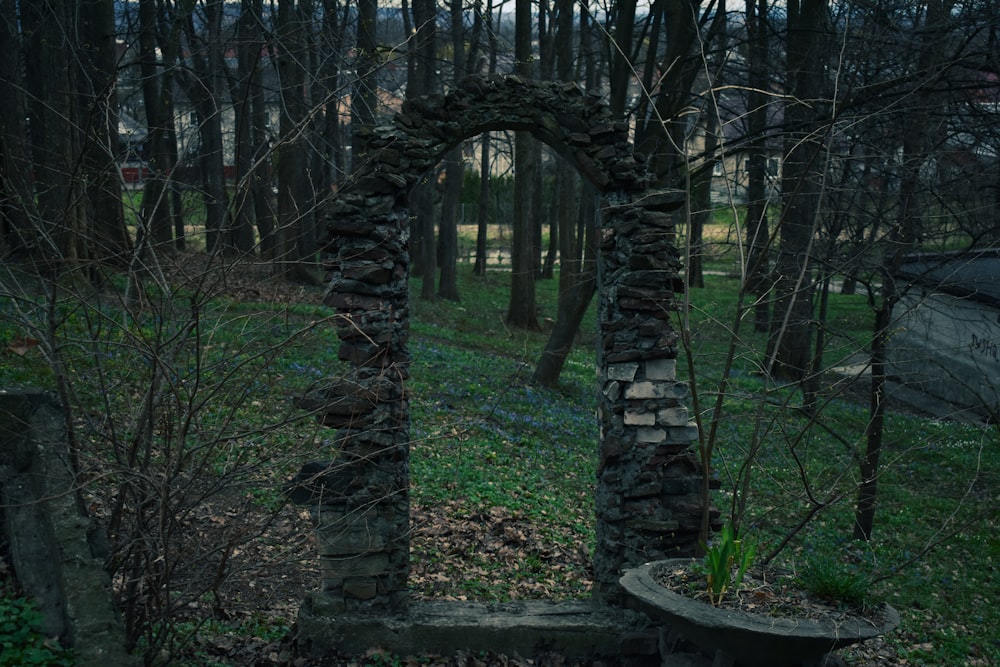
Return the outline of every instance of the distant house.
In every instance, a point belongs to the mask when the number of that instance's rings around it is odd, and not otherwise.
[[[895,276],[900,285],[908,285],[904,298],[894,307],[894,328],[889,344],[889,372],[907,387],[919,390],[952,406],[958,411],[991,418],[1000,415],[1000,251],[990,250],[948,255],[923,255],[913,257],[902,266]]]

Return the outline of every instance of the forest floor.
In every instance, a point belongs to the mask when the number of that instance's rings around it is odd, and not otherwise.
[[[194,664],[255,665],[317,667],[377,665],[471,667],[494,667],[516,665],[597,667],[601,662],[573,663],[554,653],[528,657],[493,654],[471,654],[459,651],[449,655],[392,656],[375,646],[363,656],[327,656],[322,659],[300,654],[295,644],[295,618],[306,593],[319,589],[319,570],[311,543],[311,519],[306,508],[287,506],[271,522],[269,531],[240,554],[226,583],[228,622],[219,628],[242,627],[240,631],[201,631],[178,659]],[[486,549],[514,562],[534,545],[546,541],[540,526],[499,507],[472,517],[446,505],[422,506],[414,502],[411,507],[412,551],[464,554]],[[274,278],[268,265],[245,267],[227,276],[226,293],[237,300],[281,303],[322,303],[323,289]],[[899,656],[895,646],[918,645],[923,641],[918,635],[900,637],[898,629],[892,642],[879,638],[840,652],[849,667],[885,667],[914,664]],[[413,599],[467,600],[462,588],[450,587],[446,575],[427,567],[428,558],[413,562],[410,580]],[[545,599],[544,587],[523,577],[510,580],[509,599]],[[557,557],[570,569],[590,571],[590,554],[582,548],[561,550]],[[208,541],[216,525],[207,520],[202,528]],[[293,553],[276,559],[274,555],[292,544],[297,545]],[[198,276],[202,267],[193,264],[181,272]],[[191,255],[192,264],[205,261],[202,255]],[[245,631],[247,627],[260,628],[259,637]],[[859,390],[857,400],[865,400],[865,393]],[[919,410],[901,403],[900,409]],[[253,567],[253,563],[267,563],[266,567]]]
[[[188,643],[173,654],[172,664],[208,666],[229,665],[299,667],[418,665],[462,667],[599,665],[603,663],[574,663],[555,653],[526,657],[495,654],[470,654],[459,651],[446,655],[392,656],[375,646],[363,656],[327,656],[321,659],[301,654],[294,643],[297,612],[307,594],[320,588],[320,574],[312,532],[312,520],[307,508],[287,505],[276,511],[260,506],[260,517],[242,517],[247,525],[263,525],[267,528],[233,555],[221,599],[208,601],[218,622],[196,624]],[[543,523],[520,516],[498,506],[472,514],[448,503],[411,502],[411,550],[425,554],[474,554],[486,551],[509,564],[517,564],[527,552],[546,552],[548,563],[573,572],[590,572],[589,550],[581,543],[576,549],[553,543]],[[926,664],[907,657],[926,643],[931,628],[958,634],[970,632],[962,618],[947,619],[927,613],[923,623],[897,629],[888,640],[880,638],[840,652],[848,667],[886,667]],[[238,301],[286,304],[321,304],[324,290],[321,285],[306,285],[273,277],[271,265],[257,264],[226,272],[223,294]],[[414,599],[470,600],[467,589],[448,579],[453,575],[428,565],[435,558],[418,558],[411,564],[410,587]],[[219,517],[233,517],[222,494],[190,526],[206,543],[224,542],[226,525]],[[520,576],[511,578],[506,591],[510,599],[554,599],[574,595],[542,581]],[[170,281],[178,283],[203,274],[206,257],[190,252],[170,270]],[[463,577],[497,577],[496,573],[478,572],[470,563]],[[963,663],[969,667],[990,664],[975,656],[967,656]],[[853,396],[863,406],[868,395],[859,384]],[[206,609],[191,608],[191,619],[205,619]],[[10,571],[0,551],[0,575]],[[897,409],[914,412],[920,409],[898,403]]]
[[[543,667],[597,667],[608,663],[598,661],[572,662],[557,654],[548,653],[529,657],[459,651],[446,655],[392,656],[376,645],[361,657],[336,655],[319,658],[300,654],[295,644],[295,619],[306,594],[319,588],[318,566],[303,536],[312,533],[308,511],[290,506],[273,522],[271,531],[249,545],[232,565],[233,571],[226,584],[226,627],[242,629],[238,631],[204,629],[177,658],[188,664],[246,665],[285,667],[351,667],[372,666],[489,667],[532,665]],[[496,509],[469,519],[440,507],[411,506],[412,549],[466,554],[481,548],[504,554],[513,562],[533,544],[546,541],[539,526]],[[902,637],[896,629],[892,643],[878,638],[839,653],[849,667],[885,667],[914,664],[900,658],[894,645],[919,645],[924,640],[915,635]],[[415,561],[410,580],[414,599],[462,599],[466,597],[457,586],[452,590],[442,572]],[[511,579],[509,591],[511,599],[541,599],[538,585],[527,579]],[[589,569],[589,555],[582,549],[564,551],[557,556],[565,564]],[[301,544],[301,558],[279,562],[272,552],[289,543]],[[208,540],[217,524],[208,522],[202,527]],[[244,567],[240,564],[267,563],[265,568]],[[262,637],[246,632],[249,627],[260,628]],[[287,634],[273,636],[277,628],[288,628]]]

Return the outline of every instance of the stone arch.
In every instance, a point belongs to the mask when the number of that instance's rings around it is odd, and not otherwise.
[[[609,188],[632,190],[645,189],[645,169],[632,152],[628,141],[628,124],[613,121],[599,95],[584,94],[575,83],[562,83],[525,81],[515,76],[487,78],[470,77],[448,95],[434,95],[407,101],[395,119],[395,127],[387,131],[375,129],[369,137],[373,142],[372,148],[391,151],[393,145],[412,157],[427,158],[410,162],[415,171],[437,165],[446,153],[468,139],[487,131],[506,130],[527,131],[574,164],[583,176],[602,193]]]
[[[391,126],[367,128],[368,161],[335,196],[327,212],[330,285],[324,302],[338,311],[339,358],[351,363],[351,374],[314,390],[305,401],[326,425],[337,429],[337,459],[332,465],[312,464],[301,471],[292,497],[315,505],[325,614],[364,611],[401,612],[408,607],[409,412],[404,385],[408,377],[408,196],[410,188],[453,147],[484,130],[526,130],[569,159],[603,195],[599,265],[598,403],[600,460],[596,497],[595,599],[614,602],[619,594],[617,580],[622,568],[665,557],[694,553],[700,522],[701,467],[691,445],[698,434],[684,407],[688,387],[675,378],[678,337],[671,324],[680,267],[671,212],[683,203],[682,192],[652,190],[643,159],[632,151],[626,123],[615,121],[599,97],[582,93],[575,84],[534,82],[512,77],[468,78],[451,93],[407,101]]]

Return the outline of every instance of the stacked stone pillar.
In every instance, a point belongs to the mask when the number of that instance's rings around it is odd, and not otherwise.
[[[621,569],[664,558],[693,555],[697,551],[702,507],[702,467],[694,443],[698,436],[697,426],[690,420],[686,404],[688,385],[676,379],[678,335],[672,322],[677,310],[676,294],[681,291],[680,266],[671,212],[683,203],[680,193],[646,191],[609,197],[603,213],[599,269],[600,273],[598,365],[598,411],[600,427],[599,477],[596,500],[595,598],[606,601],[616,601]]]
[[[405,611],[408,599],[407,580],[409,569],[409,415],[404,386],[410,369],[406,345],[408,326],[408,219],[399,201],[398,185],[388,186],[376,169],[364,174],[355,191],[343,194],[332,204],[328,267],[330,282],[324,302],[337,310],[335,322],[340,343],[338,354],[352,369],[343,377],[331,379],[312,391],[301,404],[316,411],[321,423],[337,429],[332,461],[310,463],[301,470],[292,492],[293,498],[313,506],[322,577],[321,607],[325,613]]]

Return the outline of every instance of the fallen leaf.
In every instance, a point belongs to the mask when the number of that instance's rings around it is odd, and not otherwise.
[[[38,347],[40,340],[25,336],[12,339],[7,348],[12,352],[20,356],[24,356],[31,348]]]

